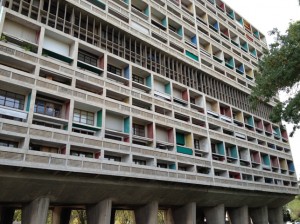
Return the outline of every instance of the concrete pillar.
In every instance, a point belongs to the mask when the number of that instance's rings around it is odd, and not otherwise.
[[[95,205],[87,207],[87,218],[88,224],[110,224],[111,218],[112,201],[111,199],[108,199],[104,200]]]
[[[45,224],[47,220],[47,217],[49,205],[49,198],[43,197],[41,198],[35,199],[35,200],[26,205],[22,208],[22,224]]]
[[[1,207],[0,210],[0,224],[12,224],[14,220],[13,220],[15,209],[11,207]]]
[[[188,224],[196,224],[196,203],[192,202],[192,203],[187,204],[179,208],[173,209],[172,214],[173,212],[173,216],[174,224],[183,224],[181,223]]]
[[[146,205],[135,210],[135,216],[136,224],[157,224],[158,218],[157,220],[158,214],[158,202],[154,202],[151,202]]]
[[[269,224],[282,224],[284,223],[283,218],[283,212],[282,207],[277,207],[279,208],[269,208],[268,211],[268,216]]]
[[[211,208],[206,208],[204,209],[204,213],[206,218],[206,222],[210,224],[224,224],[225,222],[225,209],[224,204],[221,204]]]
[[[261,208],[257,208],[251,209],[249,210],[250,216],[252,220],[253,224],[268,224],[268,211],[267,207],[259,207]]]
[[[73,210],[69,208],[55,207],[53,210],[52,220],[52,224],[69,224],[71,212]]]
[[[241,223],[245,224],[249,224],[249,220],[248,207],[246,206],[242,206],[244,207],[230,209],[228,212],[229,212],[229,217],[231,221],[232,224],[241,224]]]

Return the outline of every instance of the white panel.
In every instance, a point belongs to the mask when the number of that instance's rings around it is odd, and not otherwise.
[[[61,55],[68,56],[69,56],[69,45],[65,43],[63,43],[50,37],[46,36],[45,35],[43,47],[44,48],[48,50],[52,51]]]
[[[117,115],[107,114],[105,120],[105,125],[107,129],[123,132],[123,122],[124,124],[123,118]]]
[[[206,106],[207,110],[212,110],[212,106],[210,102],[206,102]]]
[[[178,89],[173,89],[173,96],[177,98],[182,99],[182,95],[181,91],[177,90]]]
[[[133,22],[132,21],[132,26],[131,27],[137,30],[142,33],[149,35],[149,30],[146,28],[137,23]]]
[[[156,137],[158,141],[168,142],[168,132],[166,130],[159,127],[157,127],[156,130]]]
[[[154,80],[154,89],[159,92],[165,93],[165,88],[164,84],[156,80]]]
[[[3,32],[32,43],[36,43],[37,41],[37,31],[33,30],[15,22],[11,21],[6,19],[4,24],[3,31]]]

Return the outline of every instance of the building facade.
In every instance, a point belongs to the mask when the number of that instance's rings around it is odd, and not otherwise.
[[[281,207],[298,193],[298,186],[286,130],[282,125],[271,123],[268,116],[277,99],[267,104],[262,103],[255,109],[250,107],[248,97],[255,82],[254,71],[267,46],[265,36],[245,19],[220,0],[2,0],[0,14],[0,166],[0,187],[1,223],[11,223],[14,209],[22,209],[22,223],[45,223],[48,210],[53,212],[53,223],[67,223],[71,208],[87,209],[88,223],[106,224],[114,223],[114,212],[118,209],[129,209],[134,211],[137,224],[157,224],[157,210],[165,210],[166,224],[192,224],[197,223],[222,224],[228,221],[234,224],[245,224],[251,221],[255,224],[282,223]]]

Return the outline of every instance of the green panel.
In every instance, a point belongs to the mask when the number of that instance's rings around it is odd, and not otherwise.
[[[270,166],[270,159],[268,155],[264,155],[263,158],[263,164],[269,166]]]
[[[227,67],[231,69],[235,68],[234,67],[234,60],[235,59],[231,58],[227,60],[226,61],[225,63],[226,67]]]
[[[124,0],[124,1],[127,5],[129,2],[129,0]]]
[[[254,120],[252,116],[248,116],[250,117],[247,117],[247,124],[253,126],[254,126]]]
[[[85,63],[83,63],[79,61],[77,63],[78,68],[79,67],[95,73],[99,75],[101,75],[103,71],[99,68],[89,65]]]
[[[226,14],[232,19],[234,19],[234,11],[230,11],[230,12]]]
[[[68,130],[68,125],[64,125],[63,128],[63,130]]]
[[[237,147],[236,146],[232,146],[230,149],[230,153],[231,155],[230,156],[234,158],[238,158]]]
[[[176,144],[181,145],[185,145],[185,135],[181,133],[176,132]]]
[[[176,165],[174,164],[170,164],[169,167],[169,169],[171,169],[175,170],[176,169]]]
[[[177,31],[177,34],[181,36],[183,35],[182,27],[179,27]]]
[[[150,75],[146,77],[146,85],[151,88],[152,86],[152,80],[151,75]]]
[[[101,110],[97,112],[97,125],[96,123],[97,127],[102,127],[102,110]]]
[[[88,130],[96,131],[100,130],[100,128],[94,127],[86,126],[82,124],[72,124],[72,127],[75,127]]]
[[[218,154],[223,155],[225,155],[225,150],[223,142],[219,143],[217,145]]]
[[[164,27],[168,26],[167,25],[167,20],[165,16],[161,22]]]
[[[169,83],[168,82],[165,86],[165,93],[170,94],[171,94],[171,84]]]
[[[257,31],[255,31],[254,34],[255,37],[259,38],[259,32]]]
[[[246,51],[247,53],[248,51],[248,45],[245,41],[245,43],[241,45],[242,50]]]
[[[241,18],[238,20],[237,20],[242,26],[243,24],[243,19]]]
[[[199,61],[199,57],[196,55],[186,50],[186,56],[187,56],[197,61]]]
[[[28,95],[28,98],[26,107],[26,111],[29,112],[30,108],[30,105],[32,93],[31,91]]]
[[[189,155],[193,155],[193,150],[189,148],[181,146],[177,146],[177,152],[180,153],[186,154]]]
[[[88,0],[89,2],[102,9],[105,10],[106,6],[105,4],[98,0]]]
[[[43,49],[42,53],[43,55],[47,55],[49,56],[65,62],[70,63],[74,60],[72,59],[71,58],[57,53],[46,49]]]
[[[149,16],[149,6],[146,6],[148,7],[144,10],[144,14],[148,16]]]
[[[125,119],[124,117],[124,133],[130,133],[130,117],[126,117]]]

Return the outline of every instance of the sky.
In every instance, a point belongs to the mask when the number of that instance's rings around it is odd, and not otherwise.
[[[266,36],[268,44],[272,42],[273,38],[268,36],[268,32],[277,27],[283,34],[287,29],[290,22],[300,20],[300,9],[299,0],[222,0],[226,3],[235,11],[237,12],[251,24]],[[295,133],[294,137],[289,139],[294,160],[296,171],[298,175],[298,178],[300,178],[300,129]],[[292,125],[287,125],[287,130],[290,131],[292,130]]]

